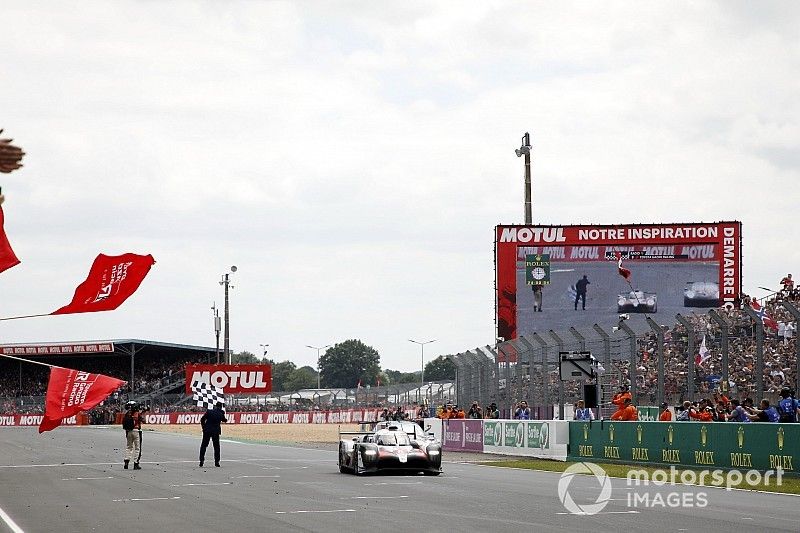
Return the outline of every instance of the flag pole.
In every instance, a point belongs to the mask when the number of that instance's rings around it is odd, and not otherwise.
[[[45,366],[52,368],[63,368],[55,365],[45,363],[31,360],[12,356],[4,354],[0,354],[0,357],[3,357],[29,363]]]
[[[29,318],[38,317],[51,316],[51,313],[47,313],[45,314],[39,314],[27,315],[10,317],[6,317],[0,318],[0,321],[4,321],[11,320]]]

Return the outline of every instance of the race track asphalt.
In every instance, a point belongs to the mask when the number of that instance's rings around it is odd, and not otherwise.
[[[624,479],[614,479],[610,501],[598,515],[576,515],[568,513],[558,497],[559,474],[447,462],[445,453],[444,473],[439,477],[387,475],[357,477],[338,473],[335,451],[222,441],[222,468],[213,468],[212,450],[208,449],[206,468],[197,467],[198,438],[166,433],[144,432],[142,471],[122,470],[123,431],[119,428],[63,427],[39,436],[34,428],[7,428],[0,431],[0,531],[33,532],[99,532],[348,531],[460,531],[590,531],[594,532],[669,531],[800,531],[800,499],[796,496],[683,486],[627,487]],[[668,493],[679,492],[684,500],[701,501],[700,493],[708,495],[706,507],[628,506],[630,492],[661,494],[663,503]],[[595,503],[601,486],[592,476],[576,476],[568,486],[568,493],[578,505]]]

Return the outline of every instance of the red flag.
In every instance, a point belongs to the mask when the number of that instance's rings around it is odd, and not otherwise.
[[[1,206],[0,209],[0,273],[20,263],[9,243],[3,228],[4,224],[4,214]]]
[[[766,310],[764,310],[756,299],[752,299],[751,303],[751,307],[756,313],[762,321],[764,327],[776,331],[778,330],[778,325],[776,321],[766,314]]]
[[[101,402],[117,389],[126,385],[127,382],[101,374],[94,374],[61,367],[51,367],[50,375],[46,398],[45,413],[39,428],[39,433],[57,428],[61,423],[62,419],[71,417],[84,410],[89,410]]]
[[[107,256],[103,254],[98,255],[93,264],[86,280],[78,286],[71,302],[67,305],[51,313],[53,315],[92,312],[114,310],[136,291],[154,263],[152,255],[145,256],[128,253],[118,256]]]
[[[616,254],[618,261],[618,271],[621,276],[627,280],[629,280],[631,275],[631,270],[627,269],[622,266],[622,255],[619,251]]]

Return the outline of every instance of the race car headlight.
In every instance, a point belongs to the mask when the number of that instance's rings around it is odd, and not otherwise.
[[[689,298],[694,298],[695,296],[695,292],[690,290],[686,292],[686,296]]]
[[[651,298],[647,300],[647,305],[651,306],[654,305],[655,301],[655,300]]]
[[[440,453],[441,452],[437,449],[432,449],[434,450],[428,450],[428,455],[433,456],[439,455]]]
[[[619,299],[618,300],[618,305],[621,306],[625,305],[625,300],[621,298]]]
[[[377,451],[372,449],[366,449],[368,450],[364,450],[363,454],[366,456],[375,456],[377,455]]]

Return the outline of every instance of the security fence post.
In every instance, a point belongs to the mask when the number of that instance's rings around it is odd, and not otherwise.
[[[586,351],[586,346],[585,337],[574,327],[570,327],[569,330],[571,334],[575,337],[578,342],[581,351]]]
[[[552,418],[549,414],[552,404],[550,398],[549,366],[548,349],[548,343],[537,333],[533,333],[532,338],[540,345],[542,352],[542,365],[541,369],[542,379],[543,401],[548,418]]]
[[[685,399],[693,399],[695,396],[695,357],[694,353],[695,343],[695,332],[691,323],[684,317],[680,314],[676,314],[675,317],[678,322],[686,329],[687,333],[687,395]]]
[[[744,306],[743,310],[754,322],[756,342],[755,367],[754,373],[756,374],[756,394],[757,398],[762,398],[764,393],[763,374],[763,362],[764,326],[760,316],[754,310],[748,306]]]
[[[630,343],[629,364],[629,389],[634,405],[638,405],[639,402],[637,392],[637,340],[635,332],[626,324],[624,320],[620,320],[618,327],[627,334]]]
[[[656,333],[657,343],[657,355],[658,359],[657,364],[657,384],[656,405],[660,406],[664,400],[664,383],[665,379],[664,350],[664,336],[663,329],[653,319],[648,316],[646,320],[651,329]]]
[[[525,353],[527,353],[528,367],[528,388],[526,394],[528,403],[532,405],[535,403],[535,398],[534,394],[535,392],[533,376],[534,374],[534,364],[533,357],[535,349],[533,345],[523,336],[519,336],[518,340],[525,348]]]
[[[712,309],[707,313],[717,324],[719,326],[721,334],[722,366],[722,380],[725,384],[726,388],[729,384],[729,329],[730,325],[716,310]]]
[[[800,389],[800,339],[795,328],[794,335],[796,364],[794,389],[796,390]],[[786,301],[784,301],[780,304],[792,315],[796,322],[796,326],[800,324],[800,311],[792,304]]]
[[[560,375],[560,370],[557,374],[558,384],[558,391],[559,413],[559,420],[564,420],[565,403],[564,394],[564,385]],[[558,348],[558,352],[564,351],[564,343],[563,341],[554,330],[549,330],[549,334],[555,341]],[[559,370],[560,368],[560,354],[557,358],[557,363]]]

